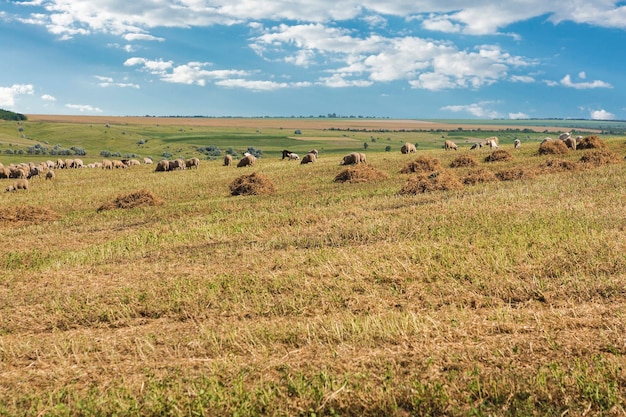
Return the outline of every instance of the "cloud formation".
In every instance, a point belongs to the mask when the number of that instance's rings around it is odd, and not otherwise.
[[[21,95],[34,95],[34,89],[33,85],[29,84],[15,84],[9,87],[4,87],[0,86],[0,106],[10,107],[10,108],[14,107],[16,102],[16,98]]]

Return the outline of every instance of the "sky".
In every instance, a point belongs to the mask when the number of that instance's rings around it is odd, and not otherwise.
[[[383,117],[403,119],[497,119],[564,118],[611,120],[626,120],[624,49],[626,42],[626,1],[587,0],[274,0],[0,0],[0,108],[26,114],[101,115],[105,116],[314,117],[334,115],[345,117]]]

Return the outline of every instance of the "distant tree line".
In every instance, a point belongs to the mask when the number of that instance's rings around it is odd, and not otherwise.
[[[0,119],[4,120],[8,120],[21,121],[27,120],[27,118],[25,115],[2,109],[0,109]]]

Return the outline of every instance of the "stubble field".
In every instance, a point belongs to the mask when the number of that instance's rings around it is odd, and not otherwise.
[[[97,169],[57,170],[54,181],[32,178],[30,192],[1,193],[0,250],[0,415],[372,415],[625,415],[626,402],[626,194],[625,139],[606,138],[608,149],[620,158],[605,164],[582,163],[581,158],[592,150],[570,151],[557,157],[537,154],[538,142],[527,142],[517,152],[509,141],[500,147],[513,155],[509,161],[484,162],[491,150],[470,151],[466,142],[457,153],[426,145],[410,156],[399,153],[400,134],[385,133],[363,150],[361,137],[333,149],[322,130],[309,134],[313,141],[281,142],[275,148],[297,144],[304,150],[321,143],[328,148],[313,165],[281,160],[267,139],[266,153],[252,168],[223,167],[221,160],[202,160],[199,169],[157,173],[150,164],[112,171]],[[480,167],[497,175],[517,169],[529,174],[521,179],[488,181],[448,190],[406,194],[400,192],[417,174],[400,171],[420,156],[435,159],[442,165],[430,179],[451,175],[461,180]],[[107,144],[123,139],[132,145],[144,134],[152,156],[162,147],[201,142],[199,127],[178,129],[180,138],[159,138],[145,127],[113,126],[109,130],[126,131]],[[365,182],[335,182],[343,152],[351,146],[367,153],[368,164],[388,177]],[[229,186],[238,176],[264,173],[276,190],[268,195],[230,196]],[[152,192],[163,204],[126,209],[100,209],[121,196],[140,190]],[[469,153],[479,162],[476,167],[449,168],[452,160]],[[93,137],[82,146],[97,150],[106,139]],[[10,210],[31,214],[19,220],[5,215]],[[226,140],[221,129],[215,140]]]

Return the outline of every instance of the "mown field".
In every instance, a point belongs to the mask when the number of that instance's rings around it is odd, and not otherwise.
[[[615,136],[601,137],[615,159],[607,163],[580,162],[594,150],[578,150],[559,155],[539,155],[537,151],[545,132],[500,131],[502,147],[513,157],[509,161],[484,162],[491,150],[468,150],[471,143],[494,133],[487,131],[356,131],[307,128],[295,136],[294,125],[225,127],[149,124],[115,124],[27,121],[18,134],[16,122],[0,123],[0,163],[51,159],[51,155],[6,154],[35,145],[84,148],[84,162],[102,160],[101,150],[159,158],[165,152],[177,156],[199,156],[196,148],[212,145],[241,153],[251,146],[264,151],[253,168],[223,167],[221,160],[202,159],[198,170],[156,172],[150,164],[112,171],[96,169],[57,170],[54,181],[32,178],[30,191],[0,194],[0,416],[132,415],[347,416],[625,415],[626,407],[626,138]],[[523,172],[521,179],[493,180],[446,190],[410,194],[400,193],[418,174],[400,171],[421,156],[440,162],[440,168],[427,174],[434,180],[445,175],[462,180],[479,168],[492,173]],[[388,177],[356,183],[334,181],[344,152],[366,152],[369,165]],[[267,195],[231,196],[229,187],[236,178],[254,173],[265,175],[275,188]],[[107,207],[118,197],[141,190],[155,194],[161,204],[124,209]],[[318,162],[307,165],[279,159],[284,147],[303,154],[315,146],[320,152]],[[476,159],[478,166],[451,168],[449,164],[465,153]],[[402,155],[398,148],[406,141],[418,143],[417,154]],[[458,152],[441,150],[442,135],[461,145]],[[523,139],[521,149],[513,150],[513,138]]]

